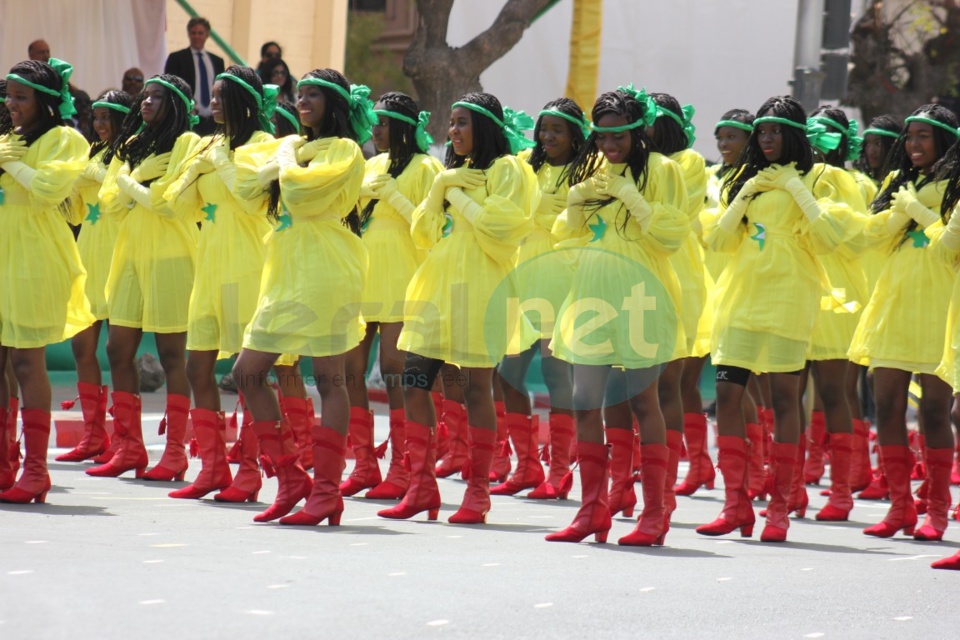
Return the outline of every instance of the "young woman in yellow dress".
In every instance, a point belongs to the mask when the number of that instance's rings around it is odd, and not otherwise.
[[[19,407],[18,386],[9,360],[4,371],[0,373],[0,396],[5,402],[7,407],[6,422],[0,422],[0,430],[5,430],[6,438],[0,438],[0,491],[5,490],[13,485],[20,467],[20,450],[17,434],[19,419]],[[5,106],[6,90],[6,78],[0,78],[0,136],[6,135],[14,129],[9,112]]]
[[[489,478],[497,434],[492,391],[494,368],[509,350],[503,335],[494,332],[507,324],[503,316],[490,325],[486,321],[492,300],[516,295],[510,275],[515,266],[518,244],[533,230],[533,213],[539,196],[536,177],[529,165],[513,154],[531,143],[518,130],[526,115],[503,107],[493,95],[470,92],[452,105],[445,170],[436,176],[427,197],[412,215],[412,234],[418,247],[431,250],[407,287],[403,329],[397,346],[408,353],[403,375],[406,416],[406,447],[410,462],[411,480],[401,504],[377,513],[383,518],[406,519],[426,510],[430,520],[436,520],[441,502],[434,469],[436,416],[430,392],[444,363],[460,366],[460,379],[453,383],[462,385],[469,423],[470,449],[466,470],[467,487],[459,510],[448,521],[457,524],[482,524],[490,508]],[[528,345],[517,344],[517,352]]]
[[[873,212],[865,233],[887,256],[869,303],[863,312],[849,351],[851,360],[874,370],[874,390],[877,403],[877,430],[881,462],[890,492],[891,506],[882,522],[863,530],[866,535],[892,538],[899,530],[920,540],[940,540],[946,527],[949,498],[949,472],[953,459],[954,438],[950,423],[951,386],[934,374],[943,357],[949,302],[957,274],[937,253],[947,212],[940,209],[947,181],[936,174],[937,164],[960,137],[956,115],[941,105],[924,105],[905,119],[905,130],[891,152],[891,162],[897,166],[872,204]],[[908,446],[906,416],[909,385],[914,373],[918,374],[922,392],[919,410],[926,442],[924,463],[931,472],[928,482],[928,508],[925,523],[915,531],[917,511],[911,495],[910,476],[914,458]]]
[[[551,346],[556,357],[572,364],[582,504],[570,527],[546,536],[547,541],[578,542],[591,534],[604,543],[612,524],[608,494],[608,453],[604,441],[602,407],[627,401],[640,426],[644,507],[634,531],[618,541],[620,545],[662,545],[668,524],[664,503],[669,455],[663,417],[659,406],[657,382],[662,367],[685,345],[679,312],[682,294],[680,284],[668,258],[682,247],[690,232],[682,170],[677,164],[654,150],[646,132],[657,119],[657,105],[650,97],[630,86],[600,95],[592,110],[592,133],[583,150],[573,162],[566,212],[559,216],[553,230],[562,247],[579,247],[580,255],[570,291],[559,312]],[[577,317],[588,312],[603,315],[605,322],[577,322]],[[608,377],[618,377],[616,397],[608,393]]]
[[[51,423],[51,389],[45,361],[45,346],[71,338],[95,322],[84,294],[86,276],[72,235],[64,219],[75,180],[79,177],[88,157],[89,145],[79,132],[64,125],[63,118],[75,113],[68,83],[73,68],[62,60],[50,59],[49,63],[28,60],[14,65],[7,76],[6,103],[13,129],[0,136],[0,290],[0,371],[5,371],[10,360],[20,386],[25,454],[21,475],[14,485],[12,477],[0,477],[5,489],[0,495],[0,501],[13,503],[44,502],[51,485],[46,462]],[[0,411],[0,441],[7,442],[7,390],[3,384]]]
[[[77,242],[81,259],[87,272],[86,295],[96,320],[94,325],[75,336],[71,343],[78,374],[78,396],[84,420],[84,433],[79,443],[70,451],[56,457],[57,461],[77,462],[100,456],[110,448],[110,439],[105,428],[108,394],[108,386],[102,386],[101,369],[97,353],[102,324],[108,317],[105,286],[120,223],[115,217],[102,215],[98,195],[119,133],[134,99],[123,91],[111,90],[100,96],[92,105],[94,130],[100,139],[91,146],[88,160],[80,177],[74,185],[70,223],[74,225],[82,225]],[[63,403],[64,408],[72,408],[73,402]]]
[[[785,542],[788,528],[788,500],[796,464],[800,433],[799,382],[820,305],[821,293],[821,269],[815,255],[833,251],[859,232],[848,206],[823,197],[832,191],[819,183],[808,138],[804,108],[791,96],[769,98],[758,110],[754,131],[738,163],[734,178],[727,182],[718,211],[704,219],[704,238],[712,248],[734,254],[719,279],[711,353],[717,368],[717,404],[719,466],[724,478],[725,504],[718,519],[696,529],[701,535],[723,535],[739,528],[742,536],[751,537],[755,518],[746,486],[747,446],[742,399],[751,373],[769,373],[776,421],[771,456],[773,483],[761,541]]]
[[[513,495],[525,489],[534,489],[524,497],[536,499],[565,499],[572,483],[570,464],[575,434],[572,399],[572,372],[569,364],[553,356],[548,345],[553,332],[553,320],[534,314],[532,320],[539,338],[519,356],[504,357],[497,368],[505,404],[507,430],[517,456],[518,467],[505,482],[490,489],[493,495]],[[564,277],[560,271],[563,262],[545,256],[554,250],[555,239],[551,232],[556,218],[566,206],[571,162],[582,150],[590,131],[581,108],[569,98],[561,98],[545,105],[538,115],[533,134],[536,146],[519,154],[520,158],[529,162],[537,176],[541,199],[534,215],[535,229],[522,243],[518,260],[518,283],[521,301],[537,298],[553,300],[558,308],[568,288],[572,270]],[[539,422],[532,409],[525,381],[531,363],[538,350],[541,355],[541,372],[550,397],[549,444],[545,458],[549,465],[549,476],[544,477],[539,454]]]
[[[122,443],[109,462],[85,471],[92,476],[113,477],[134,469],[138,477],[160,481],[181,480],[187,468],[185,439],[191,394],[184,365],[189,298],[194,279],[199,203],[196,187],[199,165],[191,160],[201,139],[190,131],[193,105],[188,84],[174,75],[159,75],[149,79],[125,122],[99,195],[102,214],[120,219],[120,228],[106,284],[109,329],[107,348],[113,385],[114,431]],[[166,376],[167,404],[160,431],[167,435],[164,454],[155,468],[144,475],[148,460],[143,441],[136,353],[144,332],[155,332],[159,358]]]
[[[362,327],[360,308],[368,255],[359,236],[343,224],[355,219],[365,164],[359,145],[369,139],[371,127],[376,121],[366,87],[350,85],[340,72],[330,69],[311,70],[299,83],[298,108],[303,134],[260,145],[247,145],[234,153],[237,170],[236,194],[241,198],[258,198],[270,191],[269,212],[277,224],[267,241],[267,252],[257,308],[244,336],[243,347],[232,372],[255,421],[251,424],[264,457],[269,461],[268,474],[278,476],[279,488],[274,504],[253,519],[262,523],[286,516],[301,499],[309,498],[300,512],[281,519],[281,524],[299,525],[338,524],[344,507],[339,487],[344,464],[350,405],[344,382],[346,354],[360,342]],[[282,418],[276,396],[267,382],[267,374],[282,353],[310,357],[322,406],[322,424],[312,427],[314,479],[299,464],[297,449],[289,422]]]
[[[432,139],[426,131],[430,114],[421,111],[413,99],[403,93],[389,92],[380,97],[374,109],[378,121],[372,132],[374,145],[380,153],[367,161],[360,202],[362,238],[368,250],[369,264],[362,299],[366,332],[360,345],[348,354],[346,366],[349,393],[351,397],[350,437],[356,460],[354,470],[340,486],[341,493],[348,496],[370,487],[365,497],[375,499],[401,499],[407,488],[410,475],[404,467],[405,417],[402,386],[403,354],[397,349],[397,340],[403,326],[403,305],[407,286],[425,256],[414,244],[410,231],[413,212],[427,196],[435,178],[443,169],[441,163],[428,154]],[[380,474],[375,446],[373,413],[369,408],[365,379],[373,341],[379,330],[380,369],[386,388],[390,410],[389,423],[390,464],[385,480]]]
[[[271,229],[266,215],[267,197],[241,199],[233,194],[237,176],[232,154],[245,145],[272,141],[270,117],[275,107],[276,88],[272,84],[264,87],[253,68],[232,66],[215,78],[210,105],[213,117],[218,126],[216,134],[202,140],[193,161],[202,164],[199,179],[189,171],[185,177],[196,179],[203,213],[196,261],[204,267],[197,272],[189,302],[187,340],[187,375],[194,398],[194,408],[191,413],[196,448],[203,466],[192,485],[168,493],[171,498],[198,499],[215,490],[226,490],[226,497],[254,498],[261,481],[255,457],[242,456],[236,485],[230,490],[233,480],[226,458],[226,420],[221,408],[215,370],[217,360],[231,357],[240,351],[244,331],[256,308],[265,253],[263,239]]]

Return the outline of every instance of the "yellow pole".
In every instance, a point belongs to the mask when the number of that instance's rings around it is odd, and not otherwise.
[[[567,83],[565,95],[575,101],[588,113],[594,103],[597,93],[602,25],[602,0],[574,0],[573,19],[570,38],[570,53]]]

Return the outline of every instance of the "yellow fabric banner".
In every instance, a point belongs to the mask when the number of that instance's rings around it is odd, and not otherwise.
[[[602,26],[603,1],[593,0],[574,0],[573,21],[571,29],[569,66],[565,95],[578,103],[588,115],[597,96],[597,92]]]

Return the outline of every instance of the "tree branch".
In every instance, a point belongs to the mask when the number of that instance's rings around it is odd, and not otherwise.
[[[462,48],[468,57],[478,61],[481,69],[485,69],[511,49],[520,39],[534,17],[549,4],[552,0],[508,0],[491,26],[486,30],[478,35]]]

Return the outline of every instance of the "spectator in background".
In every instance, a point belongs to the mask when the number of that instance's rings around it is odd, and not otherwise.
[[[88,142],[93,142],[99,139],[93,130],[92,121],[92,101],[88,93],[80,89],[75,88],[70,91],[74,99],[74,106],[76,110],[76,114],[66,122],[77,130],[85,137]]]
[[[32,42],[28,45],[28,56],[30,60],[47,63],[51,57],[49,44],[44,39],[39,39]]]
[[[123,91],[133,97],[137,96],[143,90],[144,84],[144,75],[143,71],[136,67],[128,69],[123,73],[122,86]]]
[[[282,49],[279,44],[273,41],[270,41],[263,44],[260,50],[261,56],[261,60],[256,70],[258,75],[264,83],[269,83],[269,79],[264,74],[264,66],[272,59],[282,58]]]
[[[280,58],[272,58],[262,65],[264,72],[262,78],[265,83],[273,84],[280,87],[278,100],[285,100],[289,102],[295,103],[297,98],[296,89],[296,81],[292,76],[286,63]]]
[[[192,129],[200,136],[212,134],[217,126],[211,115],[210,104],[213,84],[217,75],[224,72],[224,59],[206,51],[204,47],[211,30],[210,22],[200,16],[188,21],[187,30],[190,42],[190,47],[170,53],[166,61],[164,72],[178,76],[183,79],[191,86],[200,122]]]

